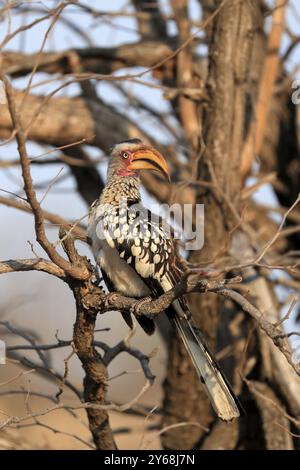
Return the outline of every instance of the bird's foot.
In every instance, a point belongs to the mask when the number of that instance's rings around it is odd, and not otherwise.
[[[152,300],[153,299],[149,296],[142,299],[136,301],[130,309],[130,313],[134,315],[135,316],[140,316],[144,314],[145,313],[141,312],[143,306]]]
[[[116,300],[117,300],[120,295],[120,294],[116,292],[113,292],[106,294],[105,301],[105,307],[109,307],[113,304],[114,304]]]

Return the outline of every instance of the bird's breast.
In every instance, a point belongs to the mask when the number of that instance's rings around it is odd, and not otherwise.
[[[143,297],[150,294],[150,290],[146,284],[148,280],[154,279],[159,282],[163,290],[167,290],[171,287],[167,278],[172,250],[172,245],[163,229],[153,215],[142,206],[140,212],[122,207],[110,207],[109,210],[102,206],[97,206],[90,215],[88,233],[96,261],[118,291],[126,295],[134,297]],[[164,285],[168,281],[168,286]]]
[[[149,295],[150,291],[146,285],[133,269],[125,260],[121,258],[117,249],[110,246],[100,232],[101,232],[101,228],[99,229],[97,217],[92,217],[89,222],[88,235],[91,241],[91,246],[96,262],[101,269],[111,281],[117,291],[125,295],[139,298]]]
[[[125,295],[138,298],[146,296],[150,294],[150,291],[146,285],[137,274],[132,267],[127,264],[124,260],[120,258],[119,254],[116,249],[109,246],[106,241],[103,241],[99,250],[95,255],[97,261],[100,267],[105,273],[114,285],[117,291]]]

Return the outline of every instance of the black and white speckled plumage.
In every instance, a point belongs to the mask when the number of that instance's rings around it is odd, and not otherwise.
[[[136,178],[112,178],[100,198],[91,206],[88,237],[92,240],[94,255],[105,277],[114,289],[126,295],[130,295],[139,298],[153,294],[160,294],[169,289],[176,280],[170,280],[171,264],[178,272],[178,281],[181,271],[175,256],[173,241],[170,237],[169,227],[165,225],[161,218],[153,214],[140,203],[139,182]],[[152,333],[154,329],[153,321],[141,319],[141,323],[148,333]],[[121,204],[125,199],[127,204]],[[126,321],[130,323],[127,316]]]
[[[107,184],[102,193],[100,200],[94,202],[94,204],[108,205],[119,206],[122,200],[126,200],[130,203],[136,203],[140,202],[140,179],[136,177],[127,177],[125,178],[114,175],[112,175],[108,180]]]
[[[160,217],[154,215],[141,204],[140,191],[140,180],[138,175],[118,176],[119,161],[118,155],[123,145],[133,149],[141,143],[131,141],[114,147],[111,162],[108,169],[108,181],[99,200],[92,205],[90,212],[88,234],[96,261],[101,269],[108,288],[138,299],[149,295],[156,296],[171,289],[180,279],[182,271],[169,227],[163,223]],[[219,417],[225,420],[230,420],[239,415],[239,404],[200,332],[193,322],[184,299],[180,299],[175,301],[166,313],[182,339],[201,379],[205,385],[212,404]],[[153,321],[143,316],[139,318],[140,324],[149,335],[154,332],[154,326]],[[128,325],[132,327],[132,320],[130,314],[122,314]]]
[[[145,210],[141,204],[138,204],[133,207],[125,208],[113,208],[113,210],[104,213],[102,220],[106,239],[111,247],[117,249],[121,258],[125,260],[143,279],[150,278],[156,279],[161,283],[165,275],[170,269],[170,262],[174,257],[174,248],[172,242],[158,217],[154,217],[149,210]]]

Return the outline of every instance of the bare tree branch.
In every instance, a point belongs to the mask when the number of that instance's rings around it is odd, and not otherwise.
[[[31,259],[9,260],[0,262],[0,274],[15,272],[38,271],[42,271],[62,279],[65,280],[66,276],[64,271],[58,267],[55,263],[39,258],[35,259]]]
[[[71,264],[58,254],[54,247],[47,238],[44,226],[44,216],[34,190],[30,170],[30,161],[27,154],[25,136],[18,117],[15,104],[12,87],[6,76],[1,76],[5,86],[10,114],[16,133],[24,183],[24,188],[35,219],[35,228],[37,240],[47,253],[50,259],[69,275],[78,279],[87,279],[90,275],[85,266],[74,266]]]

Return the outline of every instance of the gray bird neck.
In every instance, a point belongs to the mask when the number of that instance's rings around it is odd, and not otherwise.
[[[112,176],[107,183],[101,194],[100,199],[100,204],[106,204],[119,205],[122,201],[126,200],[129,202],[135,203],[139,202],[141,198],[140,193],[140,178],[137,176],[130,176],[126,177],[122,176]]]

